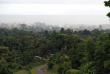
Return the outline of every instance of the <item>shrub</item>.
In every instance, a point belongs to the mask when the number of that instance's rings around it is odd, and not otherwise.
[[[57,71],[59,74],[63,74],[64,70],[65,71],[64,67],[60,66],[62,67],[59,67]]]
[[[54,65],[52,62],[48,62],[47,67],[48,65],[48,69],[52,69]]]

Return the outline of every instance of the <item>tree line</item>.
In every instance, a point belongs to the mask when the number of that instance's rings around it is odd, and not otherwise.
[[[49,69],[53,69],[57,70],[58,73],[62,74],[67,72],[71,69],[76,69],[82,72],[83,73],[96,73],[100,74],[109,73],[109,57],[110,51],[109,53],[110,43],[109,45],[110,37],[108,30],[101,30],[95,29],[91,31],[87,30],[88,29],[78,31],[74,31],[70,29],[67,29],[61,28],[60,31],[54,31],[56,30],[51,31],[47,31],[47,30],[39,32],[34,32],[30,31],[20,30],[16,28],[10,29],[0,28],[0,73],[3,74],[12,74],[12,73],[22,69],[29,70],[31,67],[31,63],[39,62],[39,60],[34,57],[36,56],[40,56],[49,59],[49,61],[48,65],[50,65]],[[53,54],[53,56],[50,55]]]

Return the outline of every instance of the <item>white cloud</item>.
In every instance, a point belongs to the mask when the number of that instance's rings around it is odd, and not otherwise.
[[[104,3],[102,3],[106,0],[0,0],[0,16],[2,16],[0,20],[0,22],[19,22],[17,23],[22,22],[35,22],[37,21],[44,22],[52,24],[60,24],[64,23],[63,24],[67,23],[74,24],[72,23],[77,24],[82,24],[80,23],[87,24],[96,24],[105,23],[109,23],[107,16],[105,16],[110,10],[104,6]],[[32,16],[26,17],[25,15],[34,15]],[[13,17],[16,15],[20,15],[22,16]],[[62,16],[65,15],[67,16]],[[7,16],[4,16],[5,15]],[[37,16],[38,15],[40,16]],[[50,16],[51,15],[53,16]],[[101,16],[103,17],[100,17]]]
[[[86,4],[88,5],[80,4],[0,4],[0,14],[2,15],[6,15],[4,14],[9,15],[105,15],[109,10],[109,8],[107,8],[101,5],[97,4]]]
[[[0,3],[68,3],[81,4],[89,4],[87,3],[92,4],[101,4],[105,1],[103,0],[0,0]]]

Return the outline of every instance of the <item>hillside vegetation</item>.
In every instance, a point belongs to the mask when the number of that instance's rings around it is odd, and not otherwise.
[[[62,27],[60,31],[54,31],[56,30],[50,31],[46,31],[48,30],[37,32],[30,31],[20,30],[16,28],[10,29],[0,28],[0,74],[11,74],[20,70],[28,70],[26,71],[30,73],[30,69],[33,67],[32,64],[36,63],[40,64],[38,63],[44,62],[34,57],[36,56],[45,57],[43,58],[49,59],[48,66],[48,70],[54,70],[53,72],[61,74],[65,74],[71,72],[76,72],[74,73],[81,74],[109,74],[110,70],[110,35],[108,30],[101,30],[95,29],[91,31],[87,30],[74,31],[70,29],[66,29],[66,30],[63,28]]]

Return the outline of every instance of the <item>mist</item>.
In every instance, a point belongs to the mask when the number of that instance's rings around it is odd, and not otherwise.
[[[80,24],[93,25],[105,24],[109,24],[110,23],[109,18],[108,19],[106,15],[0,15],[1,19],[0,17],[0,23],[22,23],[31,24],[37,22],[42,22],[53,25],[57,25],[61,26],[67,24],[73,24],[71,25],[78,24],[76,25]]]

